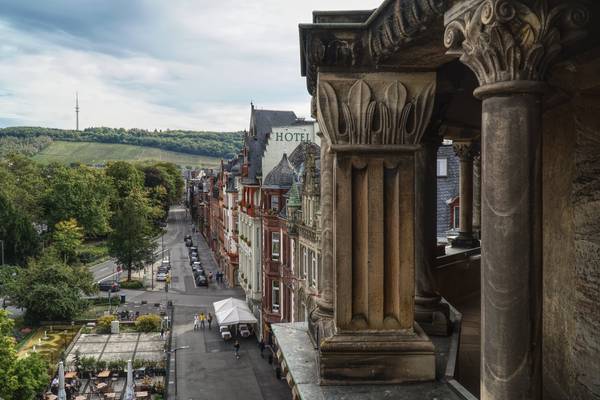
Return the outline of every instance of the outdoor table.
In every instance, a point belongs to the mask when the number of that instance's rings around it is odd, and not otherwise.
[[[106,370],[99,372],[97,376],[99,377],[97,378],[108,378],[110,375],[110,370]]]
[[[69,371],[65,373],[65,379],[72,379],[77,377],[77,372],[75,371]]]
[[[113,393],[107,393],[103,396],[107,399],[116,399],[116,393],[112,392]]]
[[[101,391],[107,388],[108,386],[108,384],[103,382],[98,384],[97,383],[96,388],[97,390]]]
[[[135,394],[135,398],[138,399],[144,399],[148,397],[148,393],[147,391],[143,391],[141,392],[136,392]]]
[[[87,400],[87,396],[83,395],[79,395],[75,397],[74,400]]]
[[[47,394],[45,398],[47,399],[45,400],[54,400],[58,399],[58,396],[53,394]]]

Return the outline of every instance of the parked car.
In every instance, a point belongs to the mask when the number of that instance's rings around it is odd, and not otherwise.
[[[227,326],[220,326],[219,329],[221,336],[224,340],[228,340],[231,339],[232,335]]]
[[[191,239],[187,239],[185,242],[186,246],[189,247],[193,246],[193,241]]]
[[[199,276],[203,276],[206,277],[206,274],[204,270],[202,269],[198,269],[194,271],[193,270],[193,274],[195,279]]]
[[[198,257],[198,253],[194,251],[195,252],[192,252],[188,255],[191,257]]]
[[[198,252],[198,248],[197,247],[193,247],[193,246],[188,249],[189,253],[190,254],[194,252],[198,253],[196,252]]]
[[[191,235],[185,235],[184,237],[184,241],[191,240],[192,240],[192,239]]]
[[[196,284],[198,287],[203,286],[208,287],[208,279],[203,275],[199,275],[195,278],[196,280]]]
[[[170,260],[166,259],[163,259],[161,266],[161,268],[163,267],[167,269],[168,270],[172,269],[171,268]]]
[[[160,266],[156,272],[158,274],[169,274],[169,272],[167,268],[161,266],[161,268]]]
[[[104,291],[116,292],[120,290],[120,286],[118,282],[114,281],[106,280],[98,283],[99,290]]]
[[[190,257],[190,265],[193,265],[193,263],[198,261],[198,258],[196,257]]]
[[[247,324],[240,324],[239,327],[239,332],[241,336],[245,338],[251,336],[251,332]]]
[[[159,272],[156,277],[156,280],[159,281],[166,281],[167,279],[168,273],[163,272]]]

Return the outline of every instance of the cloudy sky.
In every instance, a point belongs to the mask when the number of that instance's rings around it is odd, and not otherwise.
[[[300,116],[309,116],[309,100],[304,80],[300,75],[298,23],[310,21],[313,9],[369,9],[377,7],[381,0],[44,0],[0,0],[0,126],[44,126],[74,129],[74,96],[79,92],[81,110],[80,126],[138,127],[151,129],[240,130],[248,127],[250,100],[259,108],[294,110]]]

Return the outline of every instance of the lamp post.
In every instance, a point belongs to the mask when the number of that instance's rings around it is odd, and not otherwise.
[[[4,259],[4,240],[0,240],[1,250],[1,263],[0,265],[4,265],[5,264]]]

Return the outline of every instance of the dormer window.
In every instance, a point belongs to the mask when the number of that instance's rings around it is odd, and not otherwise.
[[[272,195],[270,199],[270,209],[277,211],[279,210],[279,196],[275,195]]]

